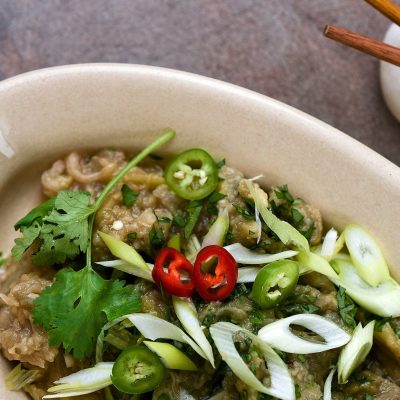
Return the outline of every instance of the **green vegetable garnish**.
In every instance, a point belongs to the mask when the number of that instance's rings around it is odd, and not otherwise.
[[[338,304],[338,310],[342,320],[345,325],[353,329],[355,328],[357,324],[354,318],[357,312],[358,308],[350,297],[346,295],[346,290],[340,286],[336,296]]]
[[[136,201],[139,195],[139,193],[134,191],[126,184],[124,184],[121,189],[122,196],[123,200],[123,204],[127,207],[132,207]]]
[[[188,215],[184,229],[184,235],[185,239],[188,239],[192,233],[199,218],[202,210],[203,204],[203,202],[199,200],[194,200],[196,201],[191,201],[187,207]]]
[[[105,280],[93,270],[92,263],[91,241],[93,232],[94,215],[106,197],[127,172],[157,148],[174,137],[175,133],[171,131],[162,136],[142,151],[123,168],[105,187],[93,205],[89,204],[89,194],[77,192],[60,192],[56,198],[53,209],[49,211],[49,203],[34,210],[16,224],[21,228],[25,238],[17,239],[13,254],[20,257],[29,246],[38,239],[40,244],[34,258],[42,264],[50,265],[59,262],[63,262],[68,258],[73,258],[81,252],[86,252],[86,266],[78,272],[66,267],[59,271],[53,284],[44,290],[39,298],[34,301],[33,318],[35,323],[44,327],[48,332],[50,345],[63,345],[67,351],[72,351],[76,358],[81,359],[92,354],[95,340],[106,322],[141,309],[141,303],[137,293],[133,287],[124,285],[123,281],[115,280],[109,281]]]

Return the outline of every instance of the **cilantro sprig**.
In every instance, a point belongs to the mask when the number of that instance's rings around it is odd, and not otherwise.
[[[93,354],[94,342],[105,323],[126,314],[139,311],[141,307],[139,295],[132,286],[125,286],[125,281],[115,280],[105,280],[92,268],[92,253],[91,244],[93,232],[94,216],[106,197],[127,172],[160,146],[174,137],[176,132],[170,131],[163,135],[142,151],[125,166],[105,187],[94,204],[90,204],[90,197],[88,193],[65,191],[59,193],[55,199],[50,199],[31,211],[14,226],[23,233],[23,237],[16,240],[12,253],[18,260],[34,243],[38,246],[31,259],[41,265],[50,265],[63,263],[68,259],[73,259],[80,253],[86,253],[86,265],[78,271],[68,268],[63,268],[56,275],[54,283],[45,289],[35,301],[33,311],[33,319],[35,323],[44,327],[48,333],[50,345],[63,345],[67,352],[72,352],[78,360]]]

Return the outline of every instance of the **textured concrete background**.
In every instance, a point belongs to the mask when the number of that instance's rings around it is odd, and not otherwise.
[[[23,72],[49,66],[85,62],[118,62],[148,64],[180,69],[232,82],[280,100],[311,114],[351,135],[400,165],[400,127],[385,106],[380,92],[377,61],[324,38],[321,33],[326,23],[336,24],[381,39],[389,24],[388,20],[375,11],[362,0],[0,0],[0,79]]]

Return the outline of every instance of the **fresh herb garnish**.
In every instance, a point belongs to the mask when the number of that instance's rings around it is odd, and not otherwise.
[[[188,239],[191,235],[200,216],[203,206],[203,201],[199,200],[194,200],[189,203],[187,207],[188,217],[187,215],[187,220],[186,224],[184,228],[184,235],[185,239]]]
[[[281,186],[276,189],[274,189],[274,192],[277,198],[281,200],[285,200],[290,203],[293,203],[294,199],[295,200],[289,191],[288,188],[287,184],[286,184],[282,186]]]
[[[127,234],[127,238],[130,240],[133,240],[137,239],[137,232],[130,232]]]
[[[292,208],[291,211],[291,215],[293,219],[293,220],[297,225],[301,223],[302,222],[304,218],[303,214],[300,213],[296,208]]]
[[[218,211],[216,203],[220,200],[226,197],[226,195],[222,193],[218,192],[213,192],[209,198],[208,197],[207,213],[214,216],[218,214]]]
[[[17,222],[14,226],[15,230],[21,230],[22,227],[28,227],[32,225],[37,220],[40,224],[44,217],[48,216],[53,209],[55,204],[56,197],[47,200],[41,204],[37,207],[33,209],[25,216]]]
[[[219,169],[221,169],[224,165],[225,167],[226,161],[225,159],[224,159],[216,163],[216,167]]]
[[[149,235],[149,242],[153,250],[156,251],[163,247],[165,244],[166,239],[162,229],[154,224],[153,224],[150,230]]]
[[[172,220],[172,223],[177,226],[182,228],[183,227],[186,225],[187,221],[187,219],[185,217],[178,214],[174,215],[174,216]]]
[[[0,267],[4,265],[6,262],[7,260],[8,259],[4,257],[3,259],[3,254],[4,253],[0,252]]]
[[[167,217],[157,216],[156,214],[157,221],[160,223],[165,223],[163,224],[170,223],[172,222],[171,218]]]
[[[24,228],[34,231],[29,238],[19,239],[32,244],[38,238],[41,242],[41,246],[46,246],[51,240],[56,241],[60,233],[64,239],[65,248],[60,246],[59,250],[65,258],[71,253],[71,246],[79,247],[82,252],[86,251],[86,266],[77,272],[70,268],[65,268],[58,272],[54,283],[50,286],[43,290],[42,294],[34,301],[33,318],[35,323],[44,327],[48,332],[51,345],[63,345],[67,352],[72,351],[74,356],[79,359],[90,356],[93,352],[94,342],[105,322],[112,320],[122,315],[141,310],[141,305],[138,293],[134,287],[125,285],[124,281],[114,280],[106,281],[92,269],[92,260],[91,241],[93,233],[94,214],[99,208],[108,194],[130,169],[141,161],[159,146],[173,138],[175,132],[168,132],[162,136],[141,152],[124,167],[104,188],[94,205],[89,205],[89,196],[83,193],[75,192],[61,192],[57,197],[53,208],[48,216],[36,218],[31,225]],[[56,257],[50,252],[46,263],[50,264]],[[20,249],[27,249],[26,242],[22,245],[17,243]],[[78,227],[72,228],[73,220]],[[49,236],[41,237],[42,233]]]
[[[238,204],[233,204],[233,206],[239,214],[245,218],[245,219],[250,220],[255,220],[255,216],[249,212],[249,211],[242,207]]]
[[[341,318],[345,325],[353,329],[355,328],[357,324],[355,320],[355,316],[358,309],[351,298],[347,296],[346,291],[343,287],[339,287],[339,289],[336,295],[338,306],[338,310]]]
[[[53,285],[43,290],[42,294],[35,302],[33,313],[34,322],[44,327],[49,335],[49,345],[58,346],[62,344],[67,352],[73,351],[74,357],[81,359],[91,355],[99,332],[106,322],[127,314],[141,310],[141,302],[138,294],[132,286],[124,286],[125,282],[118,280],[104,280],[92,269],[86,267],[79,271],[74,271],[69,268],[64,268],[56,275],[56,279]]]
[[[126,184],[124,184],[121,189],[123,204],[127,207],[132,207],[136,201],[139,195],[139,193],[134,191]]]
[[[319,311],[319,307],[312,304],[290,304],[286,305],[281,305],[281,309],[285,314],[285,315],[306,314],[311,314],[316,313]]]
[[[375,321],[374,330],[376,332],[381,332],[383,327],[386,323],[391,322],[393,319],[393,317],[385,317],[380,319],[379,319]]]

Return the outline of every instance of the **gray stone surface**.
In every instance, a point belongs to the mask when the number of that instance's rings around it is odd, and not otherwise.
[[[22,72],[49,66],[85,62],[120,62],[156,65],[185,70],[235,83],[280,100],[311,114],[344,131],[400,165],[400,126],[385,107],[379,88],[378,61],[332,42],[321,35],[325,23],[336,24],[381,39],[390,22],[361,0],[46,0],[0,0],[0,78],[4,79]]]

